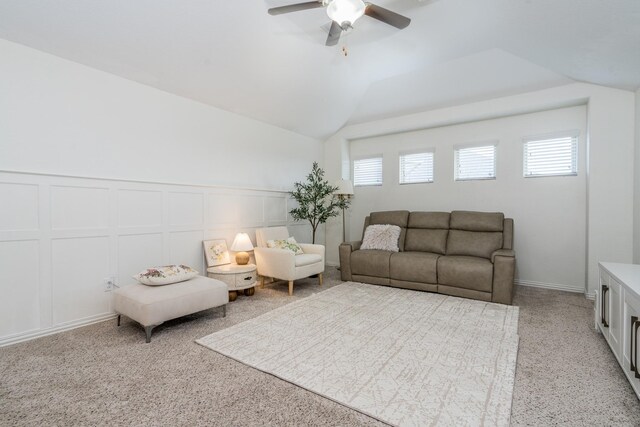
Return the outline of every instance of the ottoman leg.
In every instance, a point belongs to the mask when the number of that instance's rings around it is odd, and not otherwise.
[[[144,327],[146,335],[146,343],[150,343],[152,330],[155,328],[155,325],[151,325],[153,326],[146,326]]]
[[[227,306],[225,303],[223,306],[223,317],[226,317],[226,310]]]
[[[122,315],[118,314],[117,319],[117,325],[119,328],[121,320],[121,316]]]

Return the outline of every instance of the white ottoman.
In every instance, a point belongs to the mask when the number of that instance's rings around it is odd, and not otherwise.
[[[146,334],[146,343],[150,342],[151,333],[154,328],[166,321],[214,307],[223,306],[223,316],[226,316],[226,305],[229,301],[227,285],[221,281],[201,276],[186,281],[172,284],[156,286],[149,286],[138,283],[117,289],[114,293],[114,310],[118,313],[117,324],[120,325],[120,316],[124,315],[138,322],[144,327]]]

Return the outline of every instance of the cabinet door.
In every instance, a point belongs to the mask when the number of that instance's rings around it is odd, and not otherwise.
[[[637,365],[640,359],[637,353],[640,348],[638,341],[640,337],[640,300],[625,290],[624,293],[624,304],[622,320],[622,327],[623,331],[622,342],[622,353],[621,364],[636,394],[640,397],[640,369]]]
[[[609,336],[609,325],[608,321],[609,309],[609,276],[605,271],[601,270],[600,273],[600,284],[596,293],[596,323],[607,341],[609,341],[608,334]]]
[[[609,308],[607,315],[607,319],[609,326],[609,344],[614,354],[619,361],[621,360],[622,340],[622,287],[616,280],[609,276],[609,289],[607,301],[608,302]]]

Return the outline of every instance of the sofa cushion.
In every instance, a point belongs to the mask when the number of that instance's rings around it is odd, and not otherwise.
[[[450,218],[450,223],[449,228],[454,229],[472,231],[486,231],[503,232],[504,213],[479,212],[469,211],[452,211]]]
[[[377,250],[358,250],[351,253],[351,270],[353,275],[357,275],[374,276],[384,278],[389,278],[389,262],[392,252]]]
[[[401,227],[401,232],[398,244],[400,252],[404,250],[404,246],[406,230],[407,224],[408,226],[409,211],[403,210],[399,211],[390,211],[372,212],[369,217],[369,224],[389,224]]]
[[[449,230],[446,252],[447,255],[460,255],[480,257],[490,259],[493,252],[498,249],[502,248],[503,237],[501,232],[478,232],[455,230]]]
[[[412,251],[431,252],[441,254],[445,254],[448,234],[448,230],[434,229],[408,228],[406,232],[405,243],[404,247],[406,251]]]
[[[450,213],[446,212],[411,212],[409,215],[408,224],[408,228],[417,228],[440,229],[449,229]]]
[[[426,283],[433,284],[437,284],[437,261],[440,255],[426,252],[405,252],[401,253],[395,253],[391,255],[390,262],[390,278],[405,281]]]
[[[489,260],[482,258],[462,256],[440,256],[437,261],[438,283],[444,285],[486,292],[492,292],[493,269],[493,265]]]

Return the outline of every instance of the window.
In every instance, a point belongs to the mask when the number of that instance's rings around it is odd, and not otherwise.
[[[382,185],[382,157],[376,157],[374,158],[370,158],[354,160],[354,186],[365,186]]]
[[[557,176],[567,175],[572,176],[577,175],[577,134],[552,137],[543,139],[539,138],[533,139],[525,139],[523,152],[524,154],[523,165],[524,177]]]
[[[399,167],[400,173],[399,180],[399,184],[424,183],[433,182],[433,170],[434,154],[432,150],[427,152],[401,154],[399,157]]]
[[[454,175],[456,181],[467,180],[472,180],[495,179],[496,176],[495,165],[496,143],[491,144],[470,146],[455,148],[455,168]]]

